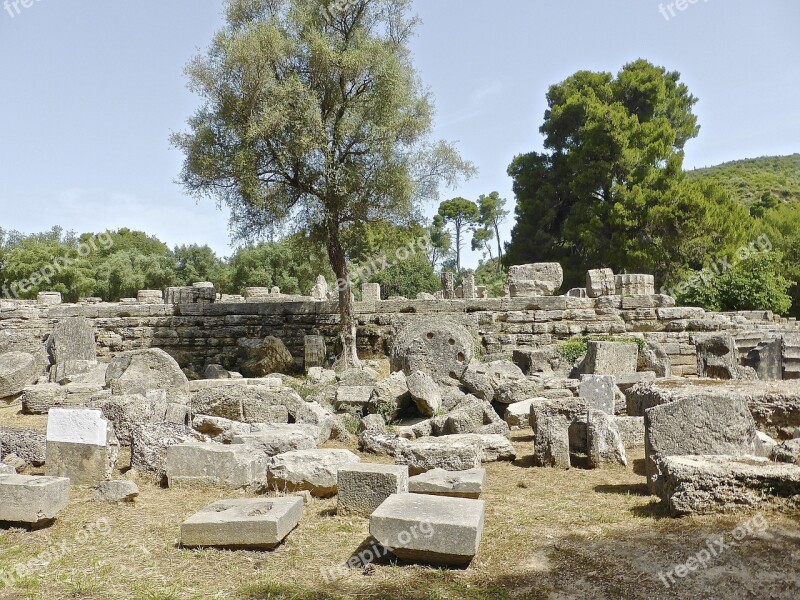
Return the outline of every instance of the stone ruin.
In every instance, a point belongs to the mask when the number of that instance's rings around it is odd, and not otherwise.
[[[42,293],[35,302],[3,302],[0,306],[0,397],[26,414],[47,415],[47,431],[0,427],[0,520],[46,527],[69,502],[70,485],[93,486],[97,501],[133,502],[139,492],[134,478],[165,486],[214,486],[221,499],[176,525],[184,547],[275,548],[302,523],[306,497],[337,497],[339,513],[369,519],[371,535],[400,558],[447,565],[466,565],[478,554],[485,514],[485,463],[517,459],[511,431],[530,428],[534,443],[533,463],[539,468],[630,468],[629,453],[644,451],[647,486],[676,516],[737,510],[743,507],[792,504],[800,494],[800,332],[797,322],[765,312],[719,313],[676,306],[673,298],[656,293],[652,275],[616,275],[606,268],[587,272],[586,286],[558,296],[564,275],[556,262],[511,267],[504,298],[487,298],[469,271],[457,289],[452,274],[443,274],[441,292],[416,299],[382,299],[379,285],[366,283],[355,309],[363,368],[332,371],[338,335],[338,306],[322,276],[308,297],[283,295],[278,288],[248,288],[244,296],[221,296],[207,283],[161,291],[143,290],[133,299],[111,304],[88,298],[76,305],[62,304],[59,294]],[[114,480],[120,461],[120,447],[129,448],[131,471],[126,479]],[[563,343],[579,340],[586,344],[585,355],[568,358]],[[403,533],[427,523],[431,536],[408,536]],[[242,491],[269,496],[252,499],[233,498]],[[353,443],[351,449],[328,446],[330,440]],[[380,365],[389,362],[390,375],[380,376]],[[43,468],[44,475],[17,474]]]

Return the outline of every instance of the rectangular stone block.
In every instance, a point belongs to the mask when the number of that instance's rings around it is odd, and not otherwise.
[[[168,447],[165,468],[169,488],[181,485],[214,486],[235,489],[251,487],[258,489],[265,485],[267,477],[267,458],[265,454],[257,452],[245,444],[230,445],[212,444],[184,443]]]
[[[298,524],[303,514],[303,499],[299,497],[281,497],[265,499],[234,499],[215,502],[197,513],[181,524],[181,546],[186,547],[218,547],[240,549],[272,549],[279,545]]]
[[[95,485],[111,477],[119,455],[119,443],[111,423],[103,417],[100,410],[92,409],[68,409],[52,408],[48,414],[45,469],[46,475],[53,477],[68,477],[73,485]]]
[[[601,411],[609,415],[615,415],[615,400],[616,386],[613,376],[603,375],[582,375],[579,390],[579,397],[586,401],[588,408]]]
[[[587,271],[586,290],[588,297],[593,298],[597,298],[603,296],[610,296],[616,294],[616,285],[614,272],[610,269],[597,269]]]
[[[486,475],[485,468],[456,472],[437,469],[409,478],[409,492],[414,493],[441,496],[477,499],[483,491]]]
[[[381,291],[380,284],[376,283],[362,283],[362,302],[377,302],[381,301]]]
[[[67,506],[69,500],[70,482],[69,478],[32,476],[11,474],[9,475],[0,475],[0,522],[21,523],[33,526],[43,525],[55,518],[59,512]]]
[[[637,369],[638,357],[638,346],[633,343],[589,341],[584,366],[585,372],[598,375],[614,375],[635,373]]]
[[[369,516],[391,495],[409,492],[409,480],[408,467],[404,466],[362,463],[343,466],[338,469],[337,475],[338,483],[338,513],[365,516]]]
[[[482,500],[477,500],[417,494],[397,494],[389,497],[372,515],[370,521],[370,533],[381,545],[391,550],[399,559],[444,565],[468,565],[478,552],[484,523],[485,505]]]

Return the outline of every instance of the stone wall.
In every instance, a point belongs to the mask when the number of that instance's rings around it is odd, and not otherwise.
[[[697,371],[694,335],[701,332],[728,331],[735,335],[744,353],[769,334],[800,331],[796,321],[777,318],[768,312],[724,314],[708,313],[698,308],[675,308],[673,299],[659,294],[633,297],[612,296],[585,298],[561,296],[455,300],[391,300],[356,303],[360,351],[364,357],[387,356],[391,338],[404,323],[418,315],[438,315],[466,326],[479,342],[483,356],[509,356],[514,349],[549,345],[577,335],[596,334],[604,335],[638,334],[663,344],[672,361],[675,375],[694,375]],[[301,366],[306,335],[325,336],[329,353],[337,350],[338,307],[336,302],[302,301],[268,301],[202,304],[98,304],[54,305],[4,302],[0,308],[0,353],[15,350],[42,352],[43,342],[56,322],[68,316],[84,316],[94,321],[100,359],[120,351],[152,347],[163,348],[183,366],[200,372],[207,363],[218,363],[232,369],[237,365],[239,342],[273,335],[281,339]]]

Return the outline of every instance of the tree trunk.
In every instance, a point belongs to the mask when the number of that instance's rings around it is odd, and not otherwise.
[[[456,256],[457,262],[457,273],[461,273],[460,264],[461,242],[460,243],[461,237],[461,228],[460,224],[456,223],[455,227],[456,231],[456,244],[457,258]]]
[[[500,261],[502,261],[503,255],[501,239],[499,229],[499,224],[495,222],[494,227],[495,231],[497,240],[498,248],[498,257]]]
[[[360,367],[361,363],[358,357],[356,343],[356,326],[353,311],[352,291],[348,279],[348,270],[345,255],[340,243],[338,225],[333,225],[328,232],[328,252],[330,262],[337,279],[336,284],[339,296],[340,332],[342,343],[342,354],[340,358],[340,363],[343,368],[348,368],[352,366]]]

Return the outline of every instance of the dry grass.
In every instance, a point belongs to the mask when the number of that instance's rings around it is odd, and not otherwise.
[[[145,600],[197,598],[277,599],[410,598],[414,599],[583,598],[760,598],[787,599],[800,597],[797,563],[800,553],[800,528],[797,515],[768,513],[769,529],[726,551],[703,571],[692,573],[670,591],[658,580],[658,572],[683,562],[703,548],[709,535],[730,532],[746,515],[672,520],[646,491],[643,477],[630,469],[557,471],[529,467],[533,441],[521,431],[513,436],[520,458],[516,463],[487,464],[486,524],[479,555],[467,569],[447,569],[383,562],[368,572],[353,570],[334,584],[326,584],[320,570],[343,564],[369,539],[367,519],[336,516],[336,500],[315,500],[306,505],[304,519],[282,546],[270,552],[181,549],[178,544],[180,522],[198,510],[219,498],[238,496],[216,490],[162,489],[140,480],[141,495],[134,505],[106,505],[90,501],[91,491],[75,487],[70,504],[53,526],[41,531],[0,530],[0,571],[39,555],[49,546],[73,541],[80,530],[104,517],[111,527],[107,535],[97,535],[36,574],[23,579],[10,589],[0,589],[0,598],[128,598]],[[13,420],[0,408],[0,423],[31,424],[18,416]]]

